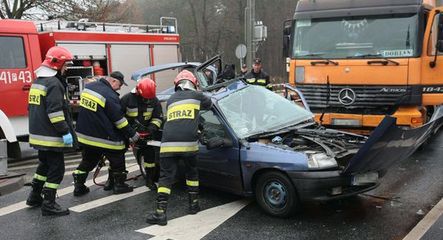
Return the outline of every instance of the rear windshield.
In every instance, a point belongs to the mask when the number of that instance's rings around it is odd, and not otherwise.
[[[26,61],[24,49],[23,39],[20,37],[8,37],[2,36],[0,39],[0,69],[15,69],[26,68]]]

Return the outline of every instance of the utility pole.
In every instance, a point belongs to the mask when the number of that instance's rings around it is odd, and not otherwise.
[[[246,64],[249,68],[252,66],[252,62],[255,57],[255,54],[256,50],[254,45],[255,45],[253,40],[254,36],[255,18],[255,0],[247,0],[247,5],[245,9],[245,42],[247,47]]]

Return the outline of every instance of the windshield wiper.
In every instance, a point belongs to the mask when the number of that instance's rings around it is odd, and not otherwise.
[[[310,63],[313,67],[314,66],[318,64],[324,64],[329,65],[330,63],[336,66],[340,64],[339,63],[326,58],[323,59],[325,60],[317,61],[313,61]]]
[[[309,53],[297,55],[294,57],[310,57],[321,56],[325,54],[321,52],[315,52],[313,53]]]
[[[397,66],[401,64],[400,63],[396,61],[389,59],[385,57],[384,58],[382,54],[363,54],[361,55],[347,56],[347,58],[368,58],[375,57],[373,58],[380,57],[384,60],[381,60],[367,61],[367,64],[371,65],[372,64],[379,64],[386,65],[390,63],[392,63]]]

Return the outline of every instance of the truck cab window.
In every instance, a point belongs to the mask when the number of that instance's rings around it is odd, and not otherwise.
[[[23,39],[20,37],[8,37],[2,36],[0,39],[0,69],[21,69],[26,68],[26,60],[25,56]]]
[[[440,14],[436,14],[433,20],[430,36],[428,44],[428,55],[431,56],[435,55],[436,46],[438,30],[438,21]],[[442,55],[443,54],[442,52],[438,52],[438,55]]]

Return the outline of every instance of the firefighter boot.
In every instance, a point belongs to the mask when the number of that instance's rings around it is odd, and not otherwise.
[[[35,179],[34,178],[31,184],[32,189],[26,202],[27,205],[33,207],[37,207],[42,205],[43,199],[41,195],[42,190],[45,182]]]
[[[156,185],[154,180],[155,176],[155,172],[156,168],[154,167],[150,167],[152,168],[145,168],[146,178],[146,187],[147,187],[152,191],[156,191],[157,189],[157,185]]]
[[[109,167],[108,172],[108,178],[105,184],[103,189],[106,191],[109,191],[113,189],[114,187],[114,181],[113,172]]]
[[[113,193],[116,194],[120,194],[124,193],[131,192],[133,191],[133,187],[125,183],[127,175],[127,172],[114,172],[113,174],[114,178],[114,182]]]
[[[155,224],[163,226],[167,225],[167,218],[166,214],[167,206],[167,200],[157,200],[156,207],[156,209],[154,213],[150,213],[145,221],[150,224]]]
[[[86,194],[90,191],[88,187],[83,184],[87,181],[86,180],[88,175],[87,171],[86,173],[74,173],[72,174],[74,179],[74,188],[73,195],[76,196],[81,196]]]
[[[200,208],[198,196],[198,192],[190,192],[188,193],[189,203],[189,211],[188,209],[189,214],[197,214],[200,210]]]
[[[45,216],[53,215],[58,216],[62,216],[67,215],[70,213],[68,208],[63,208],[58,204],[55,202],[56,194],[56,189],[46,188],[45,186],[42,191],[44,199],[41,207],[42,215]]]

